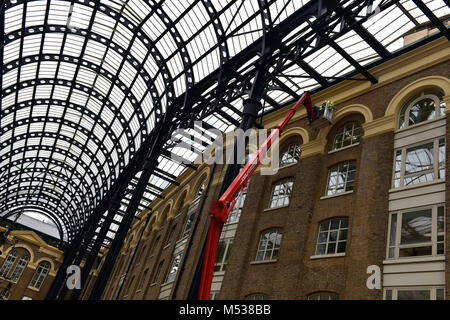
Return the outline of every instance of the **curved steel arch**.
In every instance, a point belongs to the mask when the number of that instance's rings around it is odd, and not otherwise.
[[[12,182],[10,182],[10,186],[14,186],[26,182],[31,182],[35,180],[41,182],[46,183],[50,185],[55,184],[59,189],[63,190],[66,185],[60,184],[62,183],[47,178],[37,177],[26,177],[21,179],[19,181],[12,179]],[[70,190],[66,190],[69,196],[73,197],[76,206],[74,211],[77,211],[89,208],[89,204],[86,201],[85,196],[89,196],[89,194],[83,194],[74,193]],[[25,168],[20,170],[14,170],[9,173],[9,177],[14,177],[20,174],[21,172],[26,173],[30,172],[34,172],[33,169],[29,169]],[[52,169],[45,170],[50,173],[54,176],[56,176],[61,179],[64,179],[65,176],[60,172]],[[34,170],[43,174],[44,170],[39,170],[40,168]],[[78,194],[81,199],[81,203],[76,197],[75,194]],[[4,192],[0,192],[0,198],[3,193],[6,193],[6,189]],[[0,182],[5,179],[5,177],[1,177]],[[60,193],[61,197],[64,194]],[[11,192],[12,189],[7,190]],[[23,186],[18,186],[21,188]]]
[[[70,210],[69,216],[70,214],[71,219],[68,219],[65,215],[64,219],[74,229],[72,230],[77,230],[77,226],[81,221],[80,217],[74,213],[77,210],[73,210],[73,204],[63,197],[62,198],[60,193],[44,185],[38,186],[15,186],[18,184],[12,184],[12,186],[9,190],[10,194],[16,192],[15,200],[21,199],[23,195],[28,200],[33,200],[28,193],[20,196],[19,191],[32,191],[37,189],[41,189],[39,193],[33,193],[34,196],[38,196],[48,200],[53,199],[60,202],[64,207],[65,210]],[[42,182],[44,179],[33,178],[33,181],[38,181]],[[55,203],[56,207],[58,202],[50,201]],[[2,196],[0,194],[0,202]]]
[[[51,211],[47,211],[42,209],[41,207],[33,206],[28,206],[24,207],[19,207],[10,211],[9,209],[7,214],[3,214],[2,210],[1,212],[0,210],[0,215],[4,218],[11,217],[9,216],[13,216],[16,214],[23,214],[21,213],[27,210],[32,210],[37,212],[48,217],[56,226],[58,230],[60,236],[60,240],[64,242],[64,236],[65,232],[62,230],[64,230],[63,225],[55,216],[53,216]]]
[[[66,170],[70,170],[74,169],[66,163],[56,159],[43,158],[33,158],[29,157],[27,158],[22,158],[15,161],[9,163],[5,166],[0,169],[0,182],[6,177],[6,175],[2,176],[1,172],[7,170],[9,166],[15,167],[29,163],[34,163],[37,161],[42,163],[45,162],[49,162],[53,165],[57,166]],[[85,204],[87,208],[93,209],[94,203],[95,202],[92,194],[88,192],[83,193],[83,190],[79,187],[84,185],[81,183],[72,188],[78,192],[76,193],[81,195],[79,196],[83,196],[83,202],[85,202],[85,197],[89,198],[90,202]],[[31,173],[35,170],[44,170],[41,168],[25,168],[21,168],[13,171],[9,171],[10,174],[17,171],[22,171],[25,173]],[[65,177],[62,173],[49,169],[52,173],[60,178],[64,179]],[[81,182],[83,181],[83,176],[76,170],[76,178]],[[85,190],[90,190],[88,186],[84,186]],[[70,182],[75,183],[71,178]]]

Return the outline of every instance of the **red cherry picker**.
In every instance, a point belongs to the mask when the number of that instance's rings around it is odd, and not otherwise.
[[[236,202],[237,197],[242,190],[246,187],[250,178],[266,156],[268,151],[272,145],[281,134],[284,128],[302,104],[306,107],[308,118],[311,124],[318,116],[318,108],[313,106],[309,92],[306,91],[292,108],[288,112],[284,118],[272,132],[256,153],[250,159],[220,198],[219,200],[212,202],[209,213],[211,217],[207,238],[198,295],[198,300],[209,300],[212,281],[217,249],[221,230]]]

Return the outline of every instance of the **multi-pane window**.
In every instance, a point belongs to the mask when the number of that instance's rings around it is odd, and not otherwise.
[[[361,129],[360,125],[356,122],[353,122],[346,124],[342,127],[341,127],[335,136],[332,147],[332,150],[337,150],[349,146],[359,143],[361,133]]]
[[[435,206],[406,210],[393,213],[390,216],[389,237],[388,242],[387,255],[388,259],[395,259],[408,257],[425,256],[429,256],[444,255],[444,249],[445,221],[444,210],[444,206],[440,205]]]
[[[245,299],[246,300],[268,300],[268,296],[262,293],[254,293],[256,294],[251,294],[246,296]]]
[[[34,288],[39,290],[41,286],[46,277],[49,272],[50,268],[50,263],[46,262],[41,262],[38,266],[30,282],[29,286]]]
[[[206,188],[206,179],[204,179],[200,184],[199,188],[198,188],[195,196],[192,202],[197,201],[195,200],[199,200],[203,193]]]
[[[280,159],[279,168],[282,168],[292,164],[297,164],[300,153],[300,144],[296,143],[297,144],[292,144],[281,154]]]
[[[166,282],[170,282],[174,280],[176,276],[179,266],[182,256],[182,252],[180,252],[173,256],[173,258],[166,278]]]
[[[181,235],[180,234],[180,239],[182,239],[188,236],[193,225],[194,220],[198,206],[196,205],[194,205],[189,208],[186,218]]]
[[[150,255],[153,255],[154,254],[156,249],[158,245],[160,240],[160,236],[158,236],[154,241],[152,246]]]
[[[143,274],[141,281],[139,282],[137,290],[141,290],[142,289],[145,282],[146,281],[149,270],[150,269],[146,269]]]
[[[384,293],[384,299],[387,300],[445,300],[445,287],[407,287],[401,288],[385,288]]]
[[[11,275],[10,280],[14,282],[16,282],[18,281],[30,258],[28,255],[23,255],[18,262],[15,267]]]
[[[218,245],[215,264],[214,271],[217,272],[225,271],[228,259],[229,253],[231,249],[233,241],[232,237],[231,239],[226,239],[220,240]]]
[[[400,113],[399,120],[399,129],[407,128],[408,127],[425,121],[434,119],[445,115],[445,103],[442,98],[443,98],[443,94],[438,91],[434,90],[432,91],[425,91],[411,98],[403,107]]]
[[[3,277],[7,277],[7,276],[12,268],[17,258],[17,252],[16,250],[12,250],[8,255],[0,269],[0,276]]]
[[[269,203],[269,208],[274,208],[281,207],[289,205],[290,196],[292,191],[293,183],[293,179],[291,178],[289,179],[283,180],[277,183],[273,186],[271,195]]]
[[[356,161],[347,161],[339,164],[333,167],[329,170],[328,177],[328,182],[326,191],[326,195],[332,195],[353,190],[356,171]]]
[[[308,296],[308,300],[337,300],[339,299],[338,294],[330,292],[318,292]]]
[[[345,253],[348,231],[348,218],[336,218],[325,221],[320,224],[318,238],[316,248],[316,255],[324,255],[341,253]]]
[[[261,236],[255,260],[258,261],[276,260],[278,256],[279,251],[282,237],[282,229],[271,229],[262,233]]]
[[[247,187],[242,190],[242,191],[238,196],[236,199],[236,202],[233,208],[230,212],[227,221],[227,223],[239,222],[240,217],[244,204],[247,193]]]
[[[410,146],[406,146],[395,151],[394,170],[393,184],[394,188],[427,182],[445,178],[445,138],[436,138],[436,139]]]

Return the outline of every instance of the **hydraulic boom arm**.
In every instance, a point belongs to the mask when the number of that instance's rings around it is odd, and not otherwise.
[[[298,109],[302,104],[306,107],[308,118],[311,124],[315,119],[310,94],[306,91],[292,108],[288,112],[284,118],[272,132],[256,153],[252,157],[240,172],[220,198],[218,201],[212,202],[210,210],[211,219],[208,234],[199,289],[198,300],[209,300],[215,261],[218,244],[222,225],[226,222],[229,214],[233,208],[237,197],[242,190],[246,187],[250,178],[266,156],[268,151],[272,145],[281,134],[282,131]]]

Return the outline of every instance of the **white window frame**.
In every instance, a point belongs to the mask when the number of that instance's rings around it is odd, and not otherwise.
[[[34,288],[38,290],[40,289],[44,281],[50,270],[51,266],[49,262],[44,261],[39,264],[30,282],[29,287]]]
[[[353,121],[343,125],[338,131],[334,137],[332,146],[331,151],[336,151],[348,148],[348,147],[359,144],[359,143],[361,136],[361,126],[358,122],[354,121]],[[351,133],[350,137],[352,137],[351,142],[349,145],[344,146],[344,137],[346,132],[350,132]],[[342,135],[342,139],[340,143],[340,146],[337,146],[337,139],[338,135]],[[359,135],[358,133],[355,137],[355,130],[359,130]],[[353,141],[356,139],[355,143]],[[351,128],[348,127],[351,125]]]
[[[292,178],[288,178],[277,182],[272,186],[271,194],[270,196],[268,209],[279,208],[288,206],[290,202],[290,197],[292,192],[294,179]]]
[[[226,222],[226,224],[234,223],[238,222],[244,206],[247,193],[247,187],[245,187],[241,192],[236,199],[236,202],[234,206],[230,212]]]
[[[255,258],[255,261],[259,262],[272,261],[277,260],[278,258],[281,245],[282,237],[283,233],[281,228],[270,228],[272,229],[267,229],[262,232],[261,233]],[[275,233],[275,239],[274,244],[272,248],[267,248],[267,243],[269,242],[269,238],[272,233]],[[266,259],[267,252],[270,252],[269,259]],[[260,253],[262,253],[262,258],[259,258]],[[277,252],[275,256],[274,255],[275,250]],[[270,235],[266,238],[267,233]]]
[[[24,270],[27,266],[30,259],[30,256],[26,255],[23,255],[19,260],[16,265],[12,273],[11,272],[10,280],[15,283],[16,283],[19,281],[22,274]]]
[[[18,255],[17,251],[13,249],[9,252],[7,257],[4,261],[2,266],[0,270],[0,277],[2,277],[7,278],[7,277],[15,263],[17,259]]]
[[[180,252],[174,254],[170,264],[170,266],[167,273],[165,283],[173,282],[175,279],[178,272],[179,267],[183,256],[183,252],[180,251]]]
[[[437,300],[437,290],[444,290],[443,295],[445,301],[445,287],[443,286],[412,286],[410,287],[385,287],[383,291],[383,300],[398,300],[398,291],[422,291],[429,290],[430,292],[430,300]],[[387,299],[388,290],[389,291],[391,291],[391,299]]]
[[[293,165],[298,163],[298,160],[301,153],[301,148],[300,143],[293,143],[288,146],[287,149],[282,152],[280,156],[279,167],[279,169]]]
[[[228,261],[229,253],[233,244],[233,238],[228,238],[219,240],[219,244],[222,242],[224,245],[224,251],[222,257],[221,256],[219,261],[218,258],[219,260],[218,249],[217,251],[217,255],[214,267],[214,272],[224,272],[228,263]]]
[[[422,259],[426,259],[431,257],[444,256],[445,254],[445,204],[437,204],[433,205],[411,208],[403,210],[392,211],[389,216],[389,222],[387,236],[386,260],[393,260]],[[432,219],[432,229],[431,242],[424,242],[409,244],[401,244],[401,231],[403,214],[422,210],[431,209]],[[442,241],[444,245],[444,254],[437,254],[437,246],[438,242],[437,240],[438,232],[437,228],[438,216],[438,207],[444,207],[444,240]],[[411,248],[424,247],[427,246],[432,246],[432,254],[430,255],[400,257],[400,249],[405,248]],[[391,232],[393,215],[396,215],[395,239],[393,243],[391,240],[392,235]],[[390,257],[390,248],[394,251],[393,257]]]
[[[394,150],[394,157],[392,181],[392,188],[399,188],[420,185],[420,184],[438,181],[443,181],[445,178],[445,155],[442,163],[440,160],[440,154],[439,149],[442,140],[445,153],[446,142],[444,136],[440,136],[429,140],[425,140],[414,144],[403,146]],[[419,171],[413,172],[415,173],[406,174],[406,160],[407,150],[413,148],[428,144],[433,143],[433,161],[432,168],[427,170]],[[411,177],[415,177],[430,173],[434,174],[433,175],[433,179],[431,181],[427,181],[415,183],[410,183],[407,185],[405,185],[405,178]],[[444,177],[440,177],[440,168],[442,167],[444,171]],[[397,165],[398,161],[397,158],[400,154],[400,166]]]
[[[325,299],[321,299],[321,295],[328,295],[328,299],[325,300],[339,300],[339,296],[337,293],[326,291],[319,291],[321,292],[316,292],[311,294],[307,296],[307,300],[323,300]],[[332,295],[336,297],[336,299],[330,299]],[[317,298],[317,299],[314,298],[318,297]]]
[[[339,243],[345,242],[346,247],[347,246],[348,236],[348,229],[349,217],[337,217],[322,221],[319,225],[315,254],[317,256],[333,256],[341,254],[344,255],[346,251],[341,252],[337,252]],[[339,224],[337,229],[330,229],[332,220],[339,220]],[[327,232],[327,238],[326,242],[319,242],[320,234]],[[335,249],[333,253],[328,253],[328,247],[330,243],[335,243]],[[326,222],[330,223],[328,229],[321,232],[321,226]],[[318,253],[318,249],[319,245],[322,245],[325,244],[325,253]],[[331,232],[335,232],[333,231],[337,232],[336,241],[330,241]],[[346,231],[347,234],[344,241],[340,239],[340,235],[341,231]],[[341,228],[342,220],[347,220],[347,226]]]
[[[401,110],[399,115],[397,127],[401,130],[413,127],[444,116],[446,115],[441,115],[441,102],[442,102],[438,96],[432,93],[427,93],[426,95],[424,91],[419,94],[419,96],[409,103],[405,109],[405,105]],[[422,100],[428,98],[434,100],[435,104],[435,117],[416,123],[409,125],[409,115],[412,107],[418,102]],[[404,108],[404,125],[402,128],[400,122],[402,113]]]
[[[349,192],[353,192],[354,188],[354,184],[356,180],[356,161],[354,160],[347,161],[341,162],[331,167],[328,171],[328,175],[326,188],[325,195],[327,197],[335,195],[344,194]],[[341,175],[344,174],[344,183],[344,187],[342,191],[338,191],[337,186],[340,185],[336,182],[330,189],[330,181],[332,172],[338,172],[337,176]],[[348,180],[349,173],[354,172],[354,176],[353,180]],[[340,168],[345,165],[347,165],[347,169],[345,171],[345,175],[344,171],[340,171]],[[349,182],[352,182],[352,186],[351,190],[347,190],[347,186]],[[354,169],[350,170],[350,165],[352,162],[354,165]]]

